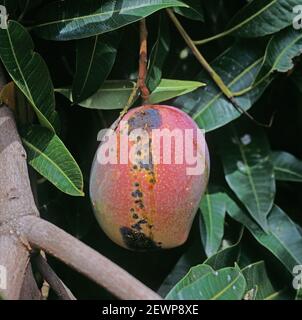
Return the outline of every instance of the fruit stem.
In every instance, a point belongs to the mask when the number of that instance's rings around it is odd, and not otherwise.
[[[145,19],[141,19],[143,20],[140,20],[140,42],[139,63],[138,84],[138,85],[141,95],[144,104],[148,103],[150,93],[149,90],[146,85],[147,69],[148,60],[147,41],[148,33]]]
[[[227,98],[231,100],[233,97],[231,90],[225,85],[221,78],[206,60],[196,46],[193,41],[183,27],[171,9],[167,9],[167,12],[169,16],[188,46],[191,50],[204,69],[207,71],[216,84],[221,90]]]
[[[255,123],[260,126],[267,127],[271,127],[274,116],[272,117],[269,124],[263,124],[254,119],[250,114],[239,105],[235,99],[235,96],[237,96],[240,94],[234,94],[223,81],[220,77],[203,56],[197,47],[194,42],[185,30],[171,9],[166,9],[169,16],[182,37],[197,59],[202,66],[207,72],[225,96],[239,113],[246,115],[247,117]]]

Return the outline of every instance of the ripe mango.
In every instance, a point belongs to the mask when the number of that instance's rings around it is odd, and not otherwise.
[[[101,143],[96,154],[92,167],[90,181],[90,195],[95,215],[103,231],[117,244],[131,250],[151,250],[163,248],[171,248],[182,245],[187,239],[202,196],[208,183],[210,161],[206,142],[203,133],[198,139],[198,128],[195,122],[186,114],[180,110],[171,106],[155,105],[146,105],[131,110],[127,113],[117,127],[114,132],[108,133]],[[188,168],[193,168],[195,164],[186,156],[189,150],[203,164],[203,169],[192,174]],[[160,131],[163,136],[155,137]],[[186,132],[190,133],[186,139]]]

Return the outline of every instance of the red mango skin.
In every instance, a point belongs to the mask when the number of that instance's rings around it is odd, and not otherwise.
[[[135,166],[130,162],[126,164],[107,164],[103,165],[98,162],[96,156],[93,164],[90,179],[90,195],[96,218],[104,232],[117,244],[127,249],[143,251],[148,250],[173,248],[182,245],[187,239],[202,196],[208,183],[210,164],[208,150],[205,140],[202,140],[202,147],[199,151],[205,160],[205,169],[201,175],[188,175],[186,170],[188,166],[185,162],[177,165],[173,160],[171,164],[154,164],[148,167]],[[127,121],[134,128],[144,127],[144,129],[192,129],[197,130],[197,125],[187,114],[174,107],[159,105],[146,105],[131,110],[124,116],[123,121]],[[116,129],[118,145],[117,150],[118,158],[120,150],[119,146],[121,124]],[[194,140],[194,152],[197,152],[197,144]],[[174,159],[174,154],[172,150],[172,159]],[[172,140],[172,149],[175,147]]]

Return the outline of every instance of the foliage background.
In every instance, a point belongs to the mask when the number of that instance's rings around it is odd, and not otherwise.
[[[243,115],[237,119],[240,115],[204,72],[163,10],[157,11],[149,17],[146,7],[139,10],[139,2],[132,1],[139,18],[148,15],[149,49],[160,42],[164,43],[149,70],[152,78],[149,83],[155,89],[161,76],[166,79],[202,81],[208,85],[170,100],[167,104],[179,106],[193,116],[200,126],[207,129],[207,139],[211,156],[211,174],[209,192],[202,202],[187,243],[182,247],[161,252],[143,253],[127,251],[117,246],[107,238],[97,224],[92,212],[89,197],[89,173],[97,144],[96,137],[99,129],[110,126],[118,117],[120,110],[102,110],[102,96],[93,99],[98,109],[90,109],[74,104],[57,92],[55,105],[60,124],[49,110],[44,113],[46,119],[25,115],[17,109],[19,126],[28,150],[30,163],[39,173],[33,172],[41,216],[68,231],[127,270],[147,285],[164,296],[194,266],[204,263],[186,283],[180,281],[183,291],[175,294],[175,298],[201,298],[198,294],[200,286],[216,293],[227,285],[220,270],[218,283],[209,277],[209,283],[205,282],[205,276],[212,277],[212,270],[206,268],[205,263],[215,270],[227,269],[228,274],[235,273],[234,280],[240,291],[234,295],[228,289],[225,298],[241,299],[249,293],[252,298],[293,299],[298,296],[292,286],[292,266],[302,264],[301,199],[302,163],[302,146],[299,139],[302,135],[302,84],[300,55],[302,48],[302,31],[292,32],[293,7],[299,1],[253,1],[245,10],[247,17],[261,11],[265,5],[282,7],[283,25],[277,15],[269,15],[269,20],[255,19],[255,25],[246,24],[228,35],[199,47],[207,61],[216,61],[211,65],[227,83],[237,80],[231,89],[235,91],[243,90],[256,80],[256,87],[236,99],[239,105],[250,112],[259,122],[267,123],[272,114],[276,112],[273,124],[270,128],[263,128]],[[75,76],[76,71],[87,72],[87,62],[77,68],[77,57],[86,62],[91,56],[91,48],[86,37],[93,36],[91,27],[85,35],[81,25],[69,41],[53,41],[55,31],[40,32],[35,26],[51,17],[52,13],[46,6],[54,1],[33,0],[27,1],[5,1],[0,2],[8,7],[10,19],[17,20],[31,33],[24,33],[32,37],[35,49],[46,63],[50,74],[38,71],[57,88],[69,87],[76,80],[82,85],[84,76]],[[94,67],[98,80],[92,80],[87,89],[88,97],[101,86],[100,80],[135,80],[137,73],[139,38],[138,23],[133,23],[101,36]],[[186,0],[191,10],[175,9],[178,18],[193,39],[203,39],[227,30],[231,20],[248,2],[243,0],[225,1],[221,0],[205,1]],[[28,99],[36,109],[44,110],[54,91],[50,85],[50,92],[40,100],[41,78],[31,83],[30,77],[21,78],[14,68],[10,49],[18,53],[15,60],[21,62],[29,39],[18,37],[23,31],[17,28],[11,35],[14,39],[9,44],[6,31],[0,30],[0,55],[6,70],[23,93],[16,89],[18,101],[28,108]],[[50,259],[50,263],[78,299],[114,298],[106,292],[57,261]],[[80,16],[88,9],[77,0],[63,2],[59,12],[69,11],[70,2]],[[54,163],[60,165],[60,171],[44,159],[43,154],[50,155]],[[231,24],[237,25],[247,18],[241,13]],[[54,127],[63,144],[54,139],[49,123]],[[280,154],[271,151],[280,151],[292,154],[297,160],[286,154],[280,162]],[[73,197],[63,192],[81,195],[82,183],[85,197]],[[64,145],[76,160],[82,173],[83,183],[79,170]],[[109,1],[86,1],[99,6]],[[66,179],[60,174],[69,170],[73,173]],[[54,148],[61,148],[61,159]],[[25,66],[19,63],[19,68],[26,73]],[[44,127],[32,128],[33,123]],[[115,91],[108,99],[115,99]],[[274,203],[284,211],[272,207]],[[118,5],[132,2],[123,0]],[[60,190],[47,180],[59,185]],[[146,3],[166,1],[140,1]],[[162,96],[166,97],[167,92],[163,89]]]

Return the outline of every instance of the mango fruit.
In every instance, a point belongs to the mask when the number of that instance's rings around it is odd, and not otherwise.
[[[140,251],[173,248],[182,245],[187,239],[202,196],[208,184],[210,162],[207,145],[203,134],[198,136],[198,128],[195,122],[184,112],[174,107],[161,105],[145,105],[130,110],[123,118],[115,130],[108,131],[103,137],[93,162],[90,180],[90,196],[96,218],[104,232],[117,244],[127,249]],[[194,166],[194,159],[202,165],[196,170]]]

